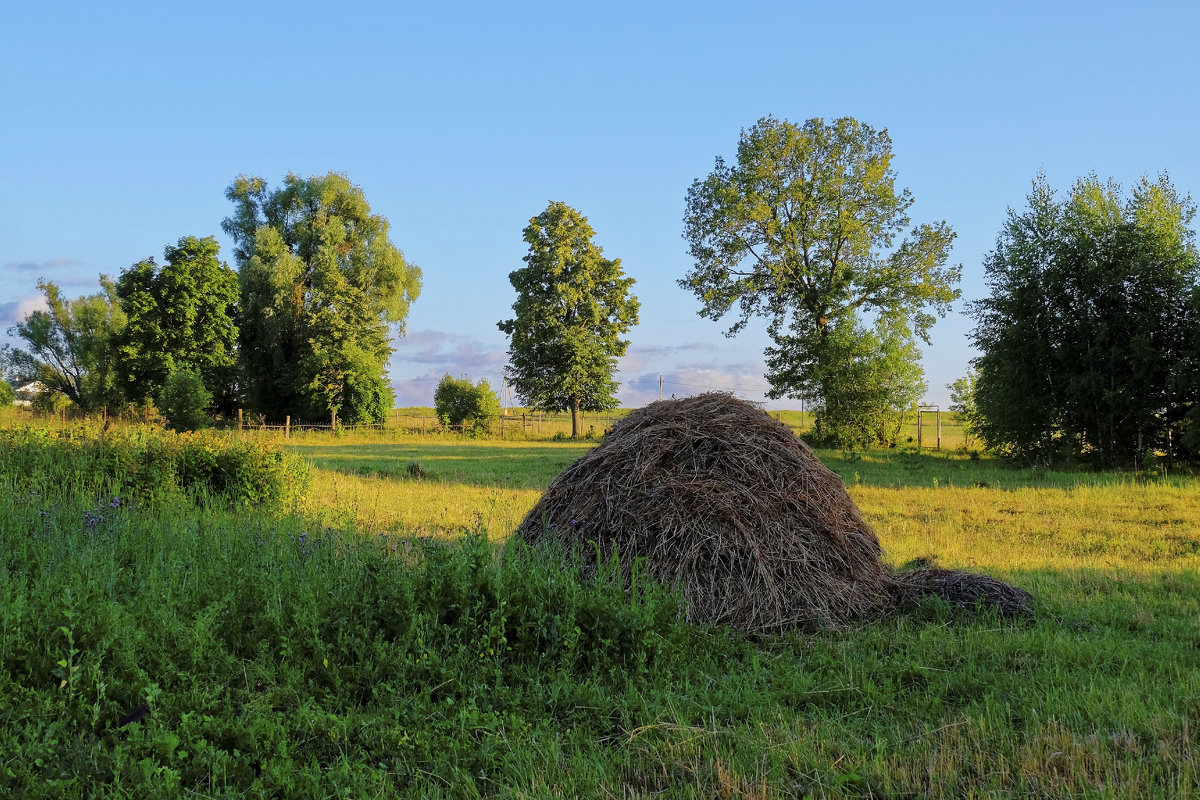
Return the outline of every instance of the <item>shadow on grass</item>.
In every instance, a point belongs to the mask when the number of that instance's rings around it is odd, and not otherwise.
[[[522,489],[542,489],[567,466],[594,446],[594,442],[516,442],[484,439],[371,444],[335,440],[291,445],[290,449],[311,460],[319,468],[346,473],[407,480],[409,465],[415,462],[425,471],[427,480],[468,485]],[[1194,474],[1180,473],[1165,475],[1159,472],[1094,472],[1081,465],[1055,470],[1025,467],[1003,459],[971,456],[961,451],[904,449],[856,451],[825,449],[815,451],[824,464],[839,474],[849,488],[857,485],[893,488],[925,488],[970,487],[1012,489],[1025,488],[1073,488],[1079,486],[1118,486],[1140,483],[1194,486],[1198,479]]]
[[[595,443],[538,443],[480,440],[420,443],[366,444],[350,442],[308,443],[293,445],[290,449],[313,462],[316,467],[349,474],[376,476],[401,480],[412,480],[409,464],[417,463],[424,473],[423,480],[454,484],[521,489],[542,489],[574,460],[592,447]]]
[[[1015,489],[1020,488],[1049,488],[1068,489],[1080,486],[1118,486],[1149,483],[1165,485],[1194,486],[1197,482],[1197,475],[1184,471],[1168,475],[1161,472],[1097,472],[1078,464],[1052,470],[1041,467],[1028,467],[1003,459],[984,456],[973,457],[961,451],[918,450],[911,448],[857,451],[822,449],[816,451],[822,462],[840,475],[847,486],[859,485],[892,488],[920,488],[969,487]]]

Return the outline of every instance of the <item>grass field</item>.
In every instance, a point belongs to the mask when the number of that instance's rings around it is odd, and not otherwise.
[[[675,596],[649,585],[630,594],[611,581],[583,579],[554,553],[494,552],[550,480],[590,444],[389,436],[297,437],[287,447],[312,462],[316,478],[306,499],[294,508],[246,514],[207,499],[111,505],[111,498],[80,496],[49,478],[40,493],[0,491],[0,794],[21,797],[1066,797],[1197,797],[1197,733],[1200,722],[1200,482],[1196,478],[1024,470],[954,451],[821,452],[876,529],[891,564],[923,556],[995,575],[1030,589],[1038,601],[1034,620],[963,615],[935,602],[846,633],[799,633],[752,642],[730,630],[700,628],[677,621]],[[141,721],[120,725],[137,708]]]

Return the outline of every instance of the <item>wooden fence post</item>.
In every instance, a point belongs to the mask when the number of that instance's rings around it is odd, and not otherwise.
[[[285,417],[285,438],[290,438],[290,415]]]
[[[239,408],[238,411],[238,430],[239,434],[243,431],[243,409]]]

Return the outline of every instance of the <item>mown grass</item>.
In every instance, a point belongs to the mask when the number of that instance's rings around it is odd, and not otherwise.
[[[1038,613],[1024,622],[959,614],[934,601],[847,633],[810,632],[752,641],[729,629],[706,629],[679,622],[675,594],[643,583],[631,594],[604,575],[586,578],[560,554],[513,549],[495,557],[510,520],[579,448],[568,444],[375,443],[331,438],[297,446],[317,467],[315,487],[302,513],[241,512],[182,496],[173,504],[109,506],[68,490],[51,503],[39,494],[0,490],[0,793],[18,797],[1006,797],[1196,797],[1196,732],[1200,719],[1200,529],[1196,481],[1011,471],[989,462],[910,454],[823,454],[842,474],[894,563],[934,554],[944,566],[973,566],[1033,590]],[[406,472],[414,460],[427,471],[420,480]],[[488,502],[504,511],[482,520]],[[141,708],[141,721],[120,723]]]

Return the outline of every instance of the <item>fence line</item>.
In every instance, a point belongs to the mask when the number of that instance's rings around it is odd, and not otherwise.
[[[404,409],[393,409],[384,422],[346,425],[331,414],[328,422],[294,421],[288,415],[282,424],[269,424],[256,415],[250,415],[239,409],[238,415],[217,423],[217,427],[245,432],[281,434],[288,439],[295,433],[346,432],[372,432],[391,435],[444,435],[448,433],[467,433],[475,429],[474,425],[444,425],[438,417],[430,413],[406,413]],[[526,411],[487,416],[479,429],[483,434],[504,438],[547,438],[570,435],[571,429],[571,414]],[[908,442],[920,449],[940,449],[964,444],[957,416],[934,405],[921,405],[906,426],[902,436],[909,435]],[[16,418],[49,419],[64,425],[70,422],[93,420],[103,422],[136,419],[146,422],[163,422],[161,416],[141,413],[110,415],[106,409],[86,415],[75,408],[57,410],[48,414],[35,412],[31,409],[16,407]],[[621,409],[607,412],[582,412],[580,434],[583,438],[594,438],[610,430],[614,424],[635,409]],[[766,411],[775,419],[785,422],[799,435],[812,427],[814,411]],[[942,430],[947,421],[953,428],[953,434]]]

